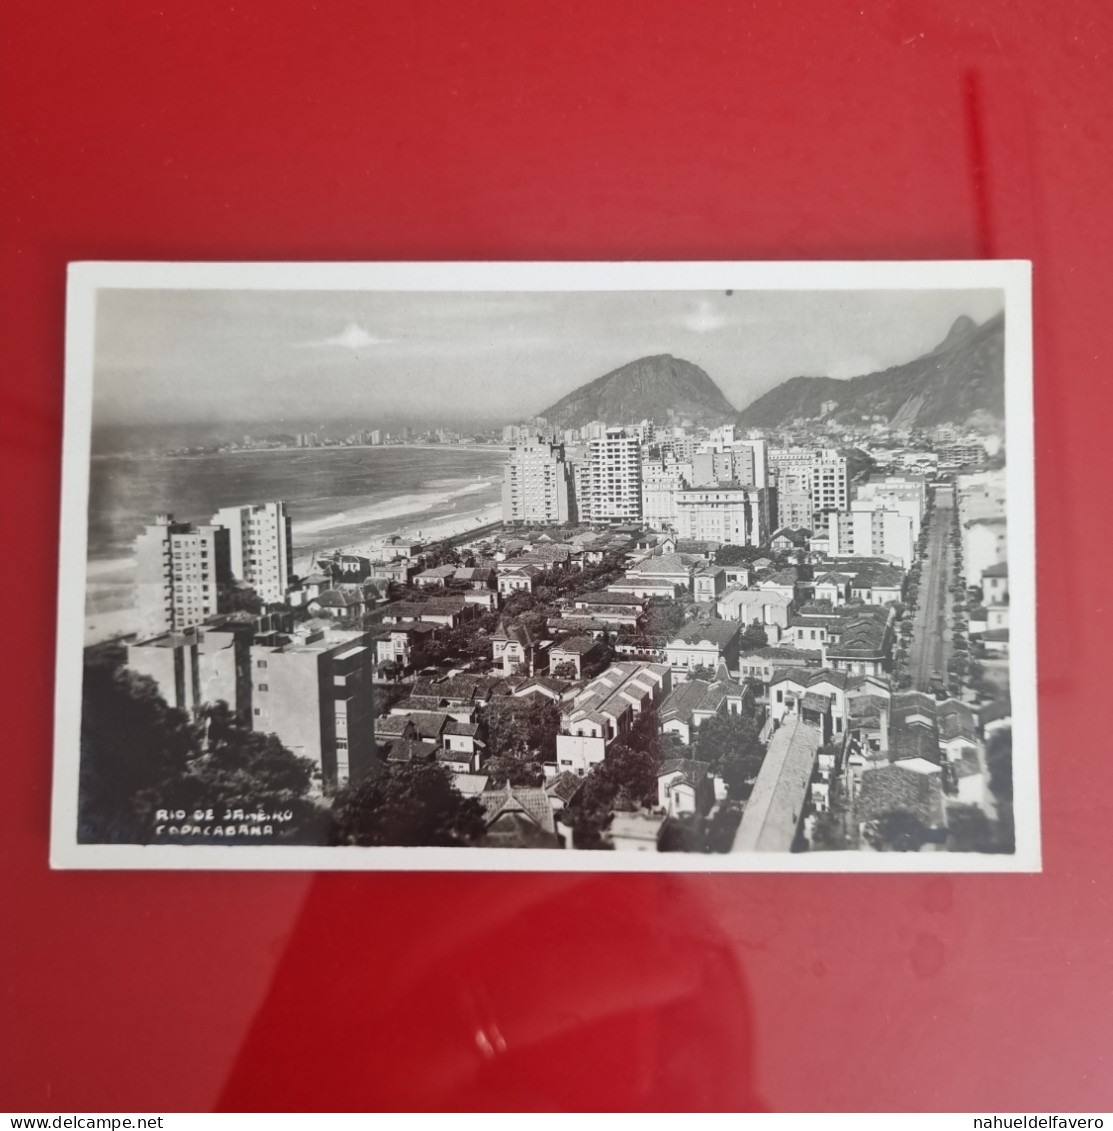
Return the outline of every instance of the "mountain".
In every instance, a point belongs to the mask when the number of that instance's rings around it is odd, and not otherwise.
[[[541,413],[551,424],[561,428],[578,428],[594,421],[634,423],[646,419],[660,425],[677,424],[685,420],[704,425],[717,425],[733,420],[738,414],[706,371],[690,362],[666,354],[641,358],[624,365],[573,391]]]
[[[739,415],[739,422],[746,427],[777,427],[798,418],[823,418],[822,406],[829,400],[837,404],[824,418],[838,422],[857,422],[864,416],[882,416],[892,427],[929,427],[946,423],[978,426],[1004,420],[1004,312],[979,325],[965,315],[956,320],[945,339],[929,353],[905,364],[847,380],[818,377],[797,377],[784,382],[750,404]]]

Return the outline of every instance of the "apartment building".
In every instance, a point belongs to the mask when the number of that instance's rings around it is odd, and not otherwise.
[[[366,635],[358,634],[340,642],[320,634],[270,645],[255,645],[251,648],[252,726],[255,730],[276,735],[294,754],[312,759],[318,771],[316,780],[323,792],[329,793],[365,775],[375,761],[372,683],[374,652]]]
[[[228,609],[228,589],[232,580],[228,531],[222,526],[175,523],[171,514],[159,514],[138,538],[136,544],[136,604],[141,635],[151,636],[186,629]]]
[[[284,602],[293,575],[293,551],[290,519],[284,501],[224,507],[213,516],[212,524],[228,529],[231,575],[250,586],[266,604]]]
[[[554,443],[532,434],[520,440],[512,449],[504,471],[502,498],[502,515],[505,522],[537,524],[563,524],[574,518],[574,492],[571,466],[566,460],[563,444]]]
[[[775,507],[776,490],[723,482],[712,486],[688,488],[677,492],[677,532],[680,538],[729,544],[758,546],[766,544],[772,532],[772,513]]]
[[[621,428],[608,427],[602,436],[591,440],[588,445],[586,462],[582,471],[582,499],[577,499],[581,520],[593,523],[619,524],[640,521],[642,516],[641,455],[637,438],[628,434]]]

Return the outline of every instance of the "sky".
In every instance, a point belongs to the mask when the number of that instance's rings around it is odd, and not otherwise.
[[[94,426],[140,423],[330,421],[349,419],[373,428],[377,417],[428,419],[430,427],[468,420],[505,421],[529,418],[578,386],[641,356],[668,353],[701,366],[739,410],[782,381],[799,375],[847,378],[912,360],[938,345],[961,314],[982,322],[1005,307],[1000,290],[528,292],[369,292],[220,290],[104,289],[97,292],[94,397]]]

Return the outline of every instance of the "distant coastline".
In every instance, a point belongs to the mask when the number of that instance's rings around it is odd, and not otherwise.
[[[293,452],[302,453],[328,451],[391,450],[418,450],[485,453],[489,452],[508,453],[512,448],[508,444],[476,444],[391,443],[387,444],[344,444],[305,446],[289,445],[264,446],[247,448],[219,448],[198,452],[186,452],[174,451],[162,452],[149,450],[104,452],[93,454],[90,460],[131,459],[204,459],[216,457],[281,452]]]

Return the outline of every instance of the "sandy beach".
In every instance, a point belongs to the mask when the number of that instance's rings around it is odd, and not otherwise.
[[[431,542],[461,535],[470,530],[483,527],[500,521],[502,513],[501,503],[492,503],[483,507],[460,512],[449,516],[438,518],[424,524],[411,518],[410,522],[393,533],[398,535],[398,540],[405,542]],[[340,548],[337,552],[365,557],[375,560],[386,560],[393,556],[391,549],[391,538],[380,538],[351,543]],[[317,554],[295,556],[294,571],[301,577],[315,571],[314,565]],[[295,547],[297,542],[295,529]]]

